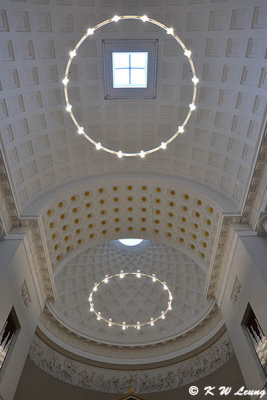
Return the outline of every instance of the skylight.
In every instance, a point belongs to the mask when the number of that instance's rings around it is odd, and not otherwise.
[[[112,52],[112,58],[113,80],[113,88],[147,88],[147,68],[148,52]]]
[[[132,238],[128,238],[126,239],[119,239],[119,242],[123,244],[123,245],[130,246],[135,246],[141,243],[142,241],[143,243],[143,239],[136,239]]]

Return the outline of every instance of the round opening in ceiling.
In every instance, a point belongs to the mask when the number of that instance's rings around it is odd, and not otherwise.
[[[131,238],[126,238],[122,239],[118,239],[118,241],[122,244],[126,246],[134,246],[138,245],[143,242],[143,239]]]

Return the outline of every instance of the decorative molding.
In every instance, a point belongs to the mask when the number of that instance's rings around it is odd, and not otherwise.
[[[214,344],[207,349],[191,358],[170,366],[141,371],[133,370],[127,372],[120,370],[105,369],[84,364],[66,357],[53,349],[43,342],[39,337],[35,336],[30,349],[29,355],[32,362],[47,373],[65,382],[88,389],[102,392],[125,393],[129,387],[129,378],[133,376],[133,384],[136,393],[146,393],[164,391],[188,384],[214,372],[232,357],[233,351],[231,343],[228,334],[224,333]]]
[[[125,346],[114,344],[106,344],[100,340],[84,337],[70,327],[65,326],[57,317],[53,315],[49,307],[46,306],[40,318],[39,328],[43,335],[47,338],[51,337],[52,342],[56,336],[58,344],[62,341],[64,345],[70,346],[76,352],[86,352],[86,358],[90,363],[90,354],[99,355],[101,359],[111,357],[120,358],[121,364],[125,367],[125,360],[135,359],[145,359],[151,357],[156,357],[176,352],[181,349],[191,346],[198,341],[201,340],[220,325],[221,327],[221,312],[215,303],[210,312],[203,320],[187,331],[169,339],[165,339],[152,344],[143,344],[132,346]]]
[[[31,300],[27,285],[26,281],[24,279],[23,285],[21,287],[21,294],[23,301],[24,304],[26,308],[28,308],[31,302]]]
[[[242,215],[241,223],[245,224],[249,223],[252,227],[254,229],[257,221],[259,209],[257,213],[252,213],[255,206],[256,201],[260,191],[260,188],[264,174],[266,170],[267,160],[267,124],[266,124],[263,136],[260,144],[259,149],[258,155],[255,163],[255,167],[253,173],[249,189],[244,208]],[[263,183],[267,184],[266,183],[265,178]]]
[[[223,278],[224,273],[229,253],[229,249],[231,245],[234,232],[229,228],[234,224],[240,223],[241,217],[235,216],[230,216],[228,217],[224,217],[220,235],[216,253],[208,286],[207,296],[212,297],[216,296],[217,290],[219,283]]]
[[[39,225],[39,221],[35,219],[36,220],[21,220],[22,224],[27,227],[27,235],[30,253],[36,270],[43,297],[47,301],[54,302],[56,298],[56,292],[53,274],[52,273],[51,266],[49,269],[49,262],[48,262],[45,254]]]
[[[13,195],[10,183],[3,156],[1,149],[0,150],[0,209],[2,220],[4,226],[6,231],[10,231],[14,227],[19,227],[20,225],[19,217]]]
[[[239,279],[236,276],[236,278],[231,295],[231,300],[234,305],[237,301],[238,301],[240,296],[241,286]]]
[[[212,270],[210,275],[210,279],[208,283],[207,296],[216,296],[217,290],[222,282],[229,254],[229,250],[233,239],[234,231],[230,229],[231,225],[240,224],[239,229],[243,226],[246,231],[249,223],[251,231],[256,228],[257,220],[259,216],[259,206],[261,203],[265,192],[267,168],[267,124],[264,133],[261,142],[250,185],[242,215],[230,216],[225,216],[223,222],[214,262],[210,267]]]

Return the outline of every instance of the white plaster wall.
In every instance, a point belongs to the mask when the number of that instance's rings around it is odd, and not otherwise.
[[[261,389],[266,381],[264,374],[252,345],[247,337],[241,324],[248,302],[250,304],[264,332],[267,333],[267,313],[266,309],[267,299],[267,276],[266,272],[267,246],[267,241],[259,237],[251,236],[242,237],[242,233],[238,232],[233,243],[233,257],[231,258],[228,278],[222,299],[221,308],[230,337],[245,381],[248,388],[255,389]],[[241,289],[238,300],[234,305],[231,296],[236,278],[240,281]]]
[[[27,356],[32,339],[42,308],[37,295],[37,290],[35,277],[29,261],[23,240],[5,240],[0,243],[0,329],[2,328],[12,307],[14,306],[21,328],[15,340],[10,349],[7,358],[0,372],[0,396],[5,400],[12,400]],[[25,279],[31,300],[30,304],[26,308],[20,291]]]

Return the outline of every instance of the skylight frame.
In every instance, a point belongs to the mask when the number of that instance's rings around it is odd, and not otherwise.
[[[104,100],[127,99],[155,99],[156,97],[157,80],[158,60],[158,51],[159,39],[103,39],[102,42],[103,66],[104,90]],[[147,67],[147,88],[113,88],[112,52],[148,52]]]

